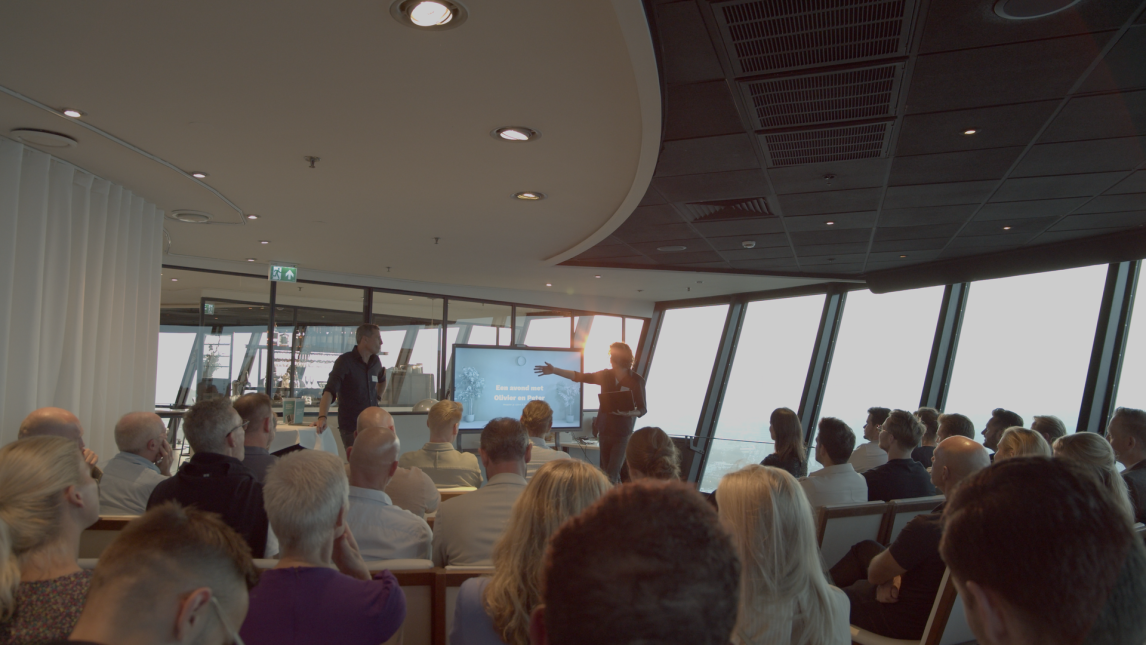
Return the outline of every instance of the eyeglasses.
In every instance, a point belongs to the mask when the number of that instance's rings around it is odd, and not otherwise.
[[[214,608],[219,619],[228,637],[230,645],[245,645],[238,633],[233,630],[225,616],[219,603],[213,594],[210,599],[210,603]]]
[[[228,431],[225,436],[229,435],[237,430],[241,429],[245,431],[249,425],[249,421],[244,420],[237,426]]]

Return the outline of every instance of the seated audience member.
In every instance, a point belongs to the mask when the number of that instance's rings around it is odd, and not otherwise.
[[[262,393],[251,393],[239,397],[233,405],[245,424],[244,449],[243,464],[253,472],[260,483],[264,483],[267,470],[277,458],[268,451],[275,437],[277,425],[277,416],[273,410],[270,397]]]
[[[477,458],[473,454],[457,451],[453,442],[457,434],[463,411],[462,404],[453,401],[443,400],[434,405],[427,416],[427,425],[430,431],[430,442],[426,443],[421,449],[400,455],[399,465],[404,468],[420,468],[431,478],[438,487],[477,487],[482,485],[481,469]]]
[[[433,559],[435,566],[459,565],[472,566],[491,566],[493,546],[505,531],[513,506],[526,487],[526,465],[530,459],[532,446],[526,433],[516,419],[502,417],[491,420],[482,431],[480,439],[480,454],[489,481],[479,490],[455,497],[442,503],[435,519],[433,541]]]
[[[332,454],[304,449],[281,457],[268,473],[266,488],[266,507],[272,525],[281,542],[282,550],[277,566],[262,573],[258,584],[250,592],[250,609],[239,633],[246,645],[277,645],[282,643],[315,644],[336,642],[342,645],[379,645],[395,634],[406,618],[406,599],[395,578],[388,570],[371,576],[359,552],[353,533],[346,521],[349,485],[340,459]]]
[[[997,461],[1020,456],[1031,456],[1052,457],[1052,451],[1044,438],[1038,433],[1028,429],[1019,427],[1012,427],[1006,429],[998,442],[994,460]]]
[[[889,408],[873,407],[868,410],[866,422],[863,429],[865,442],[856,448],[849,460],[858,474],[872,468],[886,463],[888,459],[886,451],[879,446],[879,439],[881,426],[891,412]]]
[[[128,524],[101,555],[92,576],[88,595],[70,640],[107,645],[182,642],[215,645],[232,644],[247,612],[249,591],[259,579],[245,541],[214,514],[166,502]]]
[[[669,480],[680,479],[680,453],[671,439],[662,429],[655,427],[644,427],[634,433],[631,437],[626,448],[626,461],[631,481],[636,481],[647,478]]]
[[[967,417],[961,414],[955,413],[941,414],[938,419],[939,425],[937,433],[937,441],[941,442],[946,439],[953,436],[963,436],[971,439],[975,439],[976,434],[973,422]]]
[[[770,414],[769,433],[771,438],[774,442],[774,452],[766,457],[761,463],[763,465],[781,468],[791,473],[795,477],[801,477],[807,474],[807,457],[804,442],[804,434],[801,422],[795,412],[787,408],[778,408]]]
[[[22,439],[37,436],[57,436],[71,439],[76,442],[86,463],[90,466],[92,477],[99,481],[103,472],[97,467],[98,455],[86,447],[83,440],[84,430],[78,418],[69,411],[54,407],[44,407],[33,411],[24,418],[18,430],[18,439]]]
[[[54,436],[34,436],[0,447],[0,643],[33,643],[66,638],[75,624],[89,587],[91,572],[80,569],[77,560],[81,532],[98,520],[100,510],[97,486],[73,439]]]
[[[1141,645],[1146,639],[1146,550],[1119,508],[1083,468],[1065,460],[1018,458],[999,463],[974,475],[960,485],[946,506],[944,533],[940,549],[962,601],[968,623],[978,642],[984,645]]]
[[[528,645],[530,613],[540,602],[541,575],[545,551],[550,536],[566,520],[579,514],[613,487],[602,472],[588,463],[571,459],[547,463],[538,471],[514,506],[506,531],[493,549],[494,572],[492,576],[471,579],[463,583],[458,594],[453,625],[450,635],[450,645]]]
[[[1001,408],[997,408],[992,411],[992,415],[982,432],[983,440],[983,445],[990,450],[997,451],[998,443],[1006,429],[1010,427],[1022,427],[1025,425],[1021,416],[1011,411]],[[994,454],[990,459],[994,460]]]
[[[811,508],[793,477],[784,470],[761,466],[749,466],[722,477],[717,494],[722,524],[730,529],[741,563],[740,610],[732,641],[737,644],[766,645],[789,643],[849,645],[851,641],[849,627],[849,600],[842,591],[830,585],[823,574]]]
[[[682,482],[646,480],[614,488],[593,506],[564,523],[550,539],[544,562],[541,589],[542,604],[531,614],[530,631],[532,645],[566,645],[652,643],[686,643],[690,645],[729,645],[737,619],[741,568],[732,540],[713,510],[693,487]]]
[[[398,466],[392,475],[384,491],[394,505],[411,513],[420,518],[437,510],[441,496],[433,480],[418,467],[405,468]],[[357,417],[355,435],[369,428],[384,429],[396,434],[393,416],[387,411],[378,407],[371,407],[366,409]],[[349,461],[354,448],[353,444],[347,450],[347,457]],[[349,477],[349,465],[347,471]]]
[[[568,453],[549,448],[544,438],[551,431],[553,412],[550,406],[543,401],[536,400],[528,402],[521,413],[520,422],[528,434],[533,445],[531,458],[527,465],[527,481],[531,479],[538,469],[544,464],[554,460],[571,458]]]
[[[158,484],[148,500],[147,509],[168,501],[176,501],[185,506],[195,506],[205,511],[219,513],[225,522],[243,536],[255,556],[272,557],[277,553],[277,545],[270,539],[267,515],[264,508],[263,489],[253,473],[239,460],[244,454],[244,423],[227,398],[198,401],[185,413],[183,426],[186,439],[195,453],[175,475]]]
[[[1030,429],[1042,435],[1049,445],[1053,447],[1056,440],[1062,437],[1066,436],[1067,432],[1064,424],[1058,417],[1052,416],[1035,416]]]
[[[385,491],[396,468],[401,444],[393,430],[382,428],[369,428],[357,432],[350,456],[350,501],[346,521],[356,537],[361,555],[369,560],[404,559],[431,559],[432,533],[428,524],[421,518],[393,504]]]
[[[858,543],[831,569],[832,580],[843,588],[851,602],[850,621],[852,625],[890,638],[919,640],[925,629],[945,568],[939,552],[944,504],[940,504],[932,513],[916,516],[903,528],[889,548],[885,549],[879,543],[869,540]],[[931,477],[936,487],[945,494],[950,494],[962,480],[971,474],[990,465],[985,447],[972,440],[962,436],[947,438],[936,447]]]
[[[1107,427],[1107,436],[1118,461],[1125,466],[1122,476],[1128,487],[1129,494],[1134,510],[1136,522],[1146,522],[1146,411],[1130,408],[1117,408]]]
[[[798,480],[812,509],[826,505],[860,503],[868,501],[866,480],[862,475],[858,474],[848,460],[852,455],[852,449],[855,443],[855,434],[841,419],[826,417],[820,420],[815,453],[815,458],[824,468]]]
[[[914,413],[916,417],[923,425],[925,430],[921,440],[921,445],[912,452],[912,459],[921,463],[926,468],[931,468],[934,449],[938,441],[939,413],[935,408],[921,407]]]
[[[1103,488],[1110,494],[1116,505],[1124,511],[1129,519],[1133,522],[1134,510],[1129,497],[1128,488],[1118,469],[1114,452],[1108,441],[1098,434],[1090,432],[1081,432],[1071,435],[1063,436],[1056,440],[1053,446],[1054,457],[1070,461],[1091,468],[1101,483]]]
[[[155,486],[170,476],[174,457],[173,451],[167,440],[167,430],[161,418],[150,412],[128,413],[118,421],[114,429],[114,438],[120,452],[109,461],[100,482],[99,491],[101,511],[104,515],[141,515],[146,509],[148,499]]]
[[[861,474],[867,481],[868,501],[888,501],[896,499],[931,496],[936,494],[929,475],[923,465],[911,458],[912,451],[918,446],[924,430],[918,419],[908,411],[894,410],[883,423],[881,441],[887,441],[888,462]]]

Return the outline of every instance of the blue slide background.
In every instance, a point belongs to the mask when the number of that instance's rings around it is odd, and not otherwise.
[[[485,381],[482,395],[474,402],[464,401],[463,419],[460,425],[461,429],[481,429],[492,419],[499,417],[520,418],[523,407],[532,399],[543,399],[554,409],[553,428],[579,428],[581,424],[582,394],[581,385],[555,375],[539,376],[534,373],[534,367],[548,362],[559,368],[578,372],[582,370],[582,356],[580,351],[565,351],[524,348],[504,348],[455,346],[453,380],[456,389],[462,381],[462,369],[473,366]],[[566,405],[557,389],[562,387],[572,389],[575,397],[571,404]],[[474,415],[472,421],[467,421],[470,414]],[[571,414],[572,422],[567,420]]]

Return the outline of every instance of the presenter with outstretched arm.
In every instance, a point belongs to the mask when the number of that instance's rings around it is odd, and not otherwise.
[[[603,403],[594,426],[599,431],[601,468],[613,483],[619,483],[628,441],[633,432],[636,419],[647,413],[644,378],[632,371],[633,355],[630,347],[623,343],[613,343],[610,347],[610,358],[611,368],[592,373],[583,373],[556,368],[549,363],[534,368],[538,375],[554,374],[579,383],[600,385],[602,393],[631,391],[635,409],[627,410],[607,409]]]

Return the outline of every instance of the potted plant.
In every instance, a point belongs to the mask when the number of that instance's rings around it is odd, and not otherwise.
[[[474,405],[483,392],[485,380],[475,368],[467,367],[462,369],[455,393],[455,400],[464,403],[464,422],[472,422],[475,416],[474,411]]]
[[[579,395],[580,393],[579,386],[570,383],[558,386],[557,393],[563,402],[566,414],[565,419],[567,423],[574,423],[576,420],[576,410],[575,406],[579,401]]]

